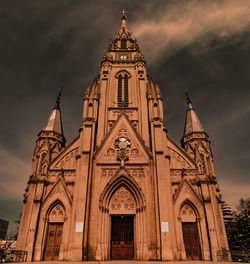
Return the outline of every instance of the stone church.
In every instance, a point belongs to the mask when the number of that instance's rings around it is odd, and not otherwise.
[[[220,203],[220,193],[215,175],[213,156],[211,151],[209,138],[202,126],[188,96],[186,118],[183,135],[180,146],[169,136],[163,124],[163,102],[160,89],[147,74],[145,59],[136,41],[128,28],[124,11],[120,26],[115,36],[111,41],[101,63],[100,73],[91,86],[85,90],[83,101],[82,125],[76,138],[66,146],[63,131],[59,96],[46,124],[38,135],[32,161],[32,167],[24,197],[24,204],[18,238],[18,249],[28,251],[28,261],[53,260],[63,260],[70,261],[130,259],[139,260],[222,260],[221,253],[227,252],[228,246]]]

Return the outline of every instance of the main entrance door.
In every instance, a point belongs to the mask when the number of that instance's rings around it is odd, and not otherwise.
[[[197,229],[197,223],[182,223],[183,232],[183,236],[185,247],[187,260],[200,260],[201,258],[201,254],[199,241]]]
[[[134,257],[134,231],[133,220],[133,216],[112,216],[111,227],[111,258],[114,259],[133,259]]]
[[[46,243],[44,256],[44,260],[49,261],[54,260],[58,260],[59,256],[60,246],[62,238],[63,223],[58,223],[54,224],[50,223],[48,227],[48,230]]]

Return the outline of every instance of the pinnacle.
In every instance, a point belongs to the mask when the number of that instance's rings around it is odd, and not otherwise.
[[[63,135],[62,121],[61,119],[60,102],[61,95],[63,87],[61,87],[61,89],[57,98],[55,106],[54,106],[52,111],[46,124],[43,129],[45,131],[52,131],[60,134]]]
[[[55,106],[54,105],[54,109],[60,109],[60,100],[62,92],[63,86],[62,86],[58,95]]]
[[[186,119],[184,131],[184,136],[194,132],[204,132],[204,130],[193,107],[191,101],[191,100],[186,90],[186,95],[188,107],[187,108]]]

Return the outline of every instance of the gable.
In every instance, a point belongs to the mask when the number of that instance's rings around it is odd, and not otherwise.
[[[200,196],[186,180],[183,180],[178,187],[178,188],[174,196],[174,203],[176,203],[180,204],[186,200],[189,200],[195,204],[196,203],[202,203],[201,200],[202,200]]]
[[[126,164],[135,163],[139,164],[144,163],[149,163],[150,156],[149,152],[128,119],[125,114],[121,114],[110,131],[98,150],[95,154],[94,158],[96,159],[97,163],[120,163],[119,158],[120,153],[122,144],[119,140],[124,140],[125,148],[125,153],[127,157]]]
[[[171,157],[170,162],[170,169],[196,169],[196,166],[194,162],[185,151],[181,147],[176,144],[174,140],[167,135],[166,134],[167,144],[167,154]]]
[[[50,165],[50,170],[55,170],[62,169],[66,170],[67,169],[76,169],[76,156],[79,155],[79,136],[70,144],[53,160]]]
[[[67,199],[71,205],[72,203],[72,198],[68,190],[67,189],[66,185],[62,176],[59,176],[58,180],[54,184],[50,190],[45,196],[43,200],[43,204],[44,203],[48,200],[52,199],[54,200],[56,199],[63,200]]]

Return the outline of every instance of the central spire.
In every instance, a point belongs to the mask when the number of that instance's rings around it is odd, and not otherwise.
[[[128,28],[125,15],[128,13],[123,9],[122,12],[119,12],[122,14],[121,23],[120,27],[117,33],[116,34],[115,38],[118,39],[122,38],[126,38],[128,39],[131,35],[131,33]]]
[[[126,13],[128,12],[123,9],[120,13],[123,15],[122,18],[123,19],[127,20],[126,19],[125,15],[128,14]]]

